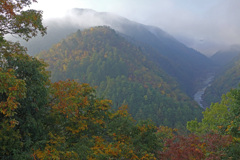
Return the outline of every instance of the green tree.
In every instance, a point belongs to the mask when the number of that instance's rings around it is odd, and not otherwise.
[[[210,108],[203,112],[203,118],[201,122],[196,121],[198,120],[191,121],[187,123],[187,127],[190,131],[198,134],[202,134],[212,132],[224,135],[229,135],[233,137],[233,139],[232,143],[228,148],[227,150],[229,157],[233,157],[233,159],[239,159],[240,157],[239,151],[240,141],[240,107],[239,109],[240,103],[240,89],[233,89],[225,95],[222,96],[222,99],[220,103],[216,103],[212,104]]]
[[[188,122],[187,127],[191,132],[199,133],[199,134],[203,133],[207,133],[210,131],[217,133],[228,134],[232,135],[236,137],[240,137],[240,127],[239,129],[240,121],[240,114],[239,110],[240,98],[240,90],[238,89],[233,89],[225,95],[222,96],[222,99],[220,103],[215,103],[213,104],[203,112],[203,118],[201,122],[197,122],[197,120],[195,120]]]
[[[35,0],[26,0],[22,1],[16,0],[4,0],[0,2],[0,60],[1,90],[0,94],[1,112],[0,116],[1,118],[1,153],[0,155],[1,159],[31,159],[31,150],[35,145],[40,146],[36,143],[42,138],[43,124],[43,107],[47,101],[46,99],[48,92],[46,86],[48,82],[48,73],[44,70],[45,64],[31,57],[26,54],[26,49],[19,44],[8,41],[3,37],[7,34],[16,35],[28,41],[32,37],[37,35],[39,31],[43,36],[46,32],[46,28],[42,25],[42,12],[25,8],[29,6],[34,2],[38,2]]]
[[[14,70],[10,69],[6,71],[3,71],[1,67],[0,70],[0,158],[3,159],[5,158],[10,159],[12,154],[14,153],[14,152],[19,154],[20,151],[18,150],[19,146],[22,146],[23,144],[21,141],[21,137],[18,130],[16,128],[19,122],[15,119],[16,111],[16,110],[20,105],[19,100],[24,98],[26,92],[25,83],[23,80],[17,79],[15,75],[14,74]]]

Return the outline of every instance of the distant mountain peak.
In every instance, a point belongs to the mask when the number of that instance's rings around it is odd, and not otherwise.
[[[223,66],[229,63],[233,60],[234,60],[234,58],[240,55],[240,45],[238,44],[234,44],[236,45],[232,45],[215,53],[211,58],[215,63],[221,66]]]
[[[96,93],[101,97],[103,96],[113,101],[113,107],[115,110],[118,105],[125,104],[129,104],[129,112],[137,119],[146,119],[150,118],[159,125],[168,125],[171,127],[177,127],[176,121],[182,120],[181,124],[185,124],[187,119],[193,119],[200,116],[201,110],[193,100],[186,95],[181,89],[179,84],[174,77],[170,76],[167,71],[162,69],[158,63],[163,62],[167,65],[165,66],[170,66],[168,58],[162,59],[158,56],[159,60],[153,62],[151,57],[153,53],[148,50],[143,46],[138,46],[130,42],[110,27],[101,26],[80,30],[72,34],[46,51],[41,52],[37,57],[45,60],[49,64],[48,68],[52,73],[52,80],[55,81],[67,79],[76,79],[83,83],[88,83],[93,86],[97,86]],[[171,123],[167,123],[167,121],[171,121]],[[177,110],[178,114],[175,114]]]
[[[151,26],[146,25],[132,21],[120,16],[111,13],[101,12],[97,12],[93,10],[89,9],[83,9],[75,8],[70,11],[69,12],[68,16],[61,20],[57,19],[47,24],[48,28],[48,35],[39,41],[35,41],[35,43],[40,49],[42,45],[45,49],[49,49],[52,45],[58,42],[66,36],[75,32],[79,29],[82,30],[92,27],[101,26],[108,26],[115,30],[119,34],[130,42],[136,45],[136,46],[145,50],[144,52],[148,58],[155,62],[162,68],[170,75],[177,79],[182,86],[189,95],[193,93],[194,82],[197,78],[203,76],[210,66],[211,68],[211,60],[199,52],[193,49],[186,46],[182,43],[177,40],[172,36],[163,30],[157,27]],[[35,53],[39,52],[43,49],[36,50],[36,47],[30,43],[28,43],[28,48],[31,53],[31,47],[35,49]]]

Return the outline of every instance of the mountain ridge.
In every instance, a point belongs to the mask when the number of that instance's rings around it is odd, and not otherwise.
[[[224,49],[217,52],[212,56],[211,55],[211,59],[213,60],[213,62],[222,67],[225,65],[227,65],[229,63],[235,58],[239,55],[240,55],[240,45],[233,45],[229,46],[230,47]]]
[[[190,98],[185,93],[181,91],[177,82],[174,78],[169,76],[165,71],[160,69],[156,64],[151,61],[143,54],[142,49],[129,42],[119,35],[112,29],[108,27],[101,26],[97,27],[93,27],[73,34],[52,47],[50,50],[41,52],[37,57],[43,59],[49,64],[49,70],[52,71],[52,77],[53,81],[68,79],[77,79],[83,83],[89,83],[93,86],[98,86],[97,91],[100,96],[105,96],[113,101],[113,108],[121,104],[128,104],[130,112],[136,120],[145,119],[152,119],[155,123],[175,127],[181,128],[186,121],[200,116],[201,112],[201,108]]]
[[[65,19],[49,22],[49,24],[53,23],[53,25],[60,24],[59,27],[54,25],[55,29],[50,29],[50,35],[54,35],[51,32],[58,37],[58,39],[53,36],[48,37],[46,37],[44,41],[39,41],[35,42],[35,45],[42,44],[49,47],[44,48],[40,50],[48,49],[55,43],[59,42],[60,40],[78,29],[82,30],[85,28],[104,25],[109,26],[119,33],[123,35],[136,44],[141,48],[143,45],[145,50],[148,49],[147,53],[152,53],[147,55],[150,60],[154,61],[159,67],[163,69],[170,75],[176,78],[181,85],[181,89],[185,91],[188,95],[193,97],[194,94],[198,88],[196,84],[200,78],[204,77],[206,73],[211,71],[213,66],[210,59],[199,52],[193,49],[186,46],[182,43],[178,41],[172,36],[157,27],[150,26],[144,25],[110,13],[102,12],[97,12],[92,10],[78,9],[73,9],[69,14],[69,16]],[[29,43],[30,46],[35,46]]]

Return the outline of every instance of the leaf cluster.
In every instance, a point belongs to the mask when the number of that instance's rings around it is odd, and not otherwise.
[[[46,28],[43,26],[42,21],[42,11],[30,10],[24,10],[25,8],[30,6],[33,2],[38,2],[35,0],[23,0],[25,1],[19,0],[2,0],[0,3],[0,37],[2,37],[7,34],[10,34],[17,35],[24,38],[25,40],[29,40],[32,37],[37,35],[38,31],[43,35],[46,33]]]

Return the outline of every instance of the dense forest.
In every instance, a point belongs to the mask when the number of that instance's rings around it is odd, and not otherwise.
[[[79,29],[83,32],[85,29],[94,28],[98,26],[108,26],[112,29],[119,35],[141,50],[147,60],[150,60],[162,70],[175,79],[179,83],[181,90],[185,92],[188,96],[193,97],[193,95],[199,88],[199,79],[206,78],[206,72],[210,72],[214,66],[211,59],[197,51],[187,46],[175,39],[175,38],[158,27],[141,24],[113,14],[104,12],[99,12],[89,9],[82,9],[76,8],[71,10],[72,17],[77,17],[76,22],[84,22],[82,23],[71,23],[71,16],[67,19],[56,19],[45,21],[45,22],[48,27],[48,34],[43,37],[39,36],[30,40],[31,41],[25,42],[21,41],[21,44],[28,48],[28,54],[33,55],[33,56],[44,50],[49,50],[55,44],[59,42],[75,32]],[[88,44],[96,47],[98,43]],[[87,17],[89,23],[85,23],[85,17]],[[102,38],[108,38],[106,35]],[[90,50],[86,49],[89,52],[93,52]],[[91,42],[93,42],[93,36]],[[86,38],[85,42],[88,41]],[[105,41],[100,46],[107,40],[103,39]]]
[[[172,77],[168,75],[151,61],[147,61],[139,48],[132,45],[120,37],[111,29],[107,27],[92,28],[83,32],[79,31],[47,51],[52,54],[46,54],[46,62],[27,54],[26,49],[17,42],[12,42],[5,39],[5,34],[13,34],[28,40],[38,34],[46,35],[46,29],[42,24],[42,12],[34,10],[24,10],[22,9],[36,1],[31,0],[19,1],[6,0],[0,2],[1,7],[0,12],[1,17],[0,36],[0,159],[32,159],[36,160],[57,159],[150,159],[176,160],[197,159],[240,159],[240,109],[240,89],[233,89],[223,96],[220,103],[215,103],[203,112],[203,118],[195,116],[195,120],[189,120],[184,113],[194,114],[193,109],[195,105],[184,92],[180,91],[177,81]],[[145,114],[153,114],[156,108],[160,109],[158,119],[149,120]],[[170,127],[179,127],[177,124],[168,124],[178,122],[182,125],[187,121],[186,126],[187,130],[183,131],[183,126],[180,130]],[[102,38],[101,33],[109,38],[108,44],[104,39],[92,39],[93,36]],[[77,74],[69,75],[68,69],[78,69]],[[138,98],[135,102],[142,101],[135,106],[131,98]],[[119,102],[115,93],[123,94]],[[136,93],[128,93],[129,88],[135,89]],[[171,116],[175,118],[187,118],[171,121]],[[137,109],[137,105],[140,107],[138,114],[134,115]],[[163,106],[157,106],[153,104],[163,103]],[[91,43],[98,44],[92,49]],[[47,69],[53,69],[52,75]],[[113,73],[109,68],[116,68]],[[114,101],[106,99],[107,95]],[[174,113],[179,115],[162,115]],[[48,52],[42,52],[39,56]],[[90,84],[85,83],[88,79]],[[100,88],[91,87],[96,85]],[[84,38],[90,40],[83,41]],[[167,111],[173,109],[174,112]]]
[[[222,95],[227,93],[230,89],[234,88],[238,88],[238,86],[240,82],[240,56],[238,55],[237,57],[237,55],[225,65],[223,65],[219,71],[217,73],[215,78],[210,87],[207,88],[204,95],[203,94],[203,99],[206,106],[211,106],[209,105],[213,102],[220,102],[221,98]]]
[[[41,52],[37,57],[49,64],[48,70],[52,72],[51,80],[55,82],[60,80],[73,79],[77,80],[82,83],[88,83],[92,86],[97,86],[96,90],[99,97],[104,97],[113,101],[113,108],[117,109],[118,105],[127,104],[129,107],[129,113],[137,120],[151,119],[158,125],[166,125],[170,127],[184,128],[187,121],[202,117],[201,116],[201,110],[194,101],[189,98],[185,93],[180,90],[179,85],[175,79],[169,75],[146,57],[141,48],[139,48],[130,43],[120,36],[112,29],[108,27],[94,27],[81,32],[80,30],[76,33],[63,40],[59,43],[55,45],[48,51]]]

